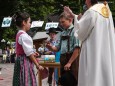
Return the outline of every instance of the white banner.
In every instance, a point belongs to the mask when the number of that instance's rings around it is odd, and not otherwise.
[[[50,28],[57,28],[59,23],[57,22],[48,22],[47,24],[46,22],[45,30],[48,30]]]
[[[42,26],[44,22],[45,21],[32,21],[31,28],[38,27],[42,27]]]
[[[10,27],[12,19],[12,17],[4,17],[2,24],[1,28],[2,27]]]

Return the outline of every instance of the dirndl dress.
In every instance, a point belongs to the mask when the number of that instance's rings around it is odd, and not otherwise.
[[[36,79],[34,71],[34,64],[29,58],[29,56],[28,58],[24,52],[23,48],[22,47],[18,42],[18,39],[21,34],[22,34],[24,33],[19,33],[18,35],[17,33],[16,40],[16,53],[17,51],[16,55],[17,53],[17,58],[15,62],[14,68],[13,81],[13,86],[37,86]]]

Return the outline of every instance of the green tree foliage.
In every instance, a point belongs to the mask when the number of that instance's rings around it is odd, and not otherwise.
[[[112,12],[113,17],[114,21],[115,24],[115,0],[110,0],[110,1],[109,5]]]
[[[0,0],[0,12],[1,10],[0,15],[0,23],[1,25],[4,17],[12,16],[15,11],[16,9],[17,11],[16,5],[17,7],[17,1],[15,0]],[[0,41],[4,38],[7,42],[8,40],[11,41],[9,40],[13,41],[14,39],[15,28],[9,27],[11,28],[2,28],[0,24]]]
[[[72,1],[68,0],[0,0],[0,23],[2,23],[3,16],[4,17],[9,16],[13,16],[13,14],[17,11],[24,11],[28,12],[31,16],[32,20],[41,20],[45,21],[47,20],[47,16],[50,14],[57,12],[59,12],[59,11],[64,9],[61,7],[62,5],[65,6],[65,5],[70,7],[73,11],[73,12],[77,14],[83,11],[83,6],[85,2],[85,0],[70,0]],[[0,41],[3,37],[5,40],[9,40],[14,41],[15,34],[17,30],[13,22],[12,25],[10,28],[1,28],[0,26],[0,32],[1,36],[0,37]],[[112,2],[113,3],[109,3],[109,5],[112,11],[114,18],[115,20],[115,0],[108,0]],[[44,30],[44,27],[41,29],[39,30]]]

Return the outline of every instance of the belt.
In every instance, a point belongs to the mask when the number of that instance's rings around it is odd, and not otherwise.
[[[61,56],[65,56],[69,54],[73,55],[72,54],[72,52],[67,53],[61,54]]]

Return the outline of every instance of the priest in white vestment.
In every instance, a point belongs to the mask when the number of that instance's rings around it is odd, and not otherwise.
[[[112,15],[107,3],[96,3],[92,5],[90,0],[86,0],[86,2],[88,9],[78,21],[78,16],[73,13],[69,8],[70,7],[64,7],[64,11],[74,18],[74,26],[76,30],[75,34],[78,39],[80,39],[82,43],[82,46],[80,55],[79,72],[78,82],[78,86],[115,86],[115,34],[113,22]],[[95,1],[97,0],[93,0]]]

